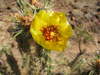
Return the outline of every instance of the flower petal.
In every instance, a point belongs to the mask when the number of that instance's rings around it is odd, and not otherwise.
[[[58,25],[62,23],[66,23],[67,22],[66,19],[65,13],[58,12],[54,12],[56,13],[53,13],[50,20],[51,20],[50,24],[51,22],[51,25],[56,25],[54,24]]]
[[[43,10],[40,11],[40,12],[35,15],[36,16],[38,16],[41,20],[45,20],[44,21],[49,23],[50,19],[50,14]]]
[[[67,42],[71,36],[72,34],[72,28],[67,22],[66,17],[64,13],[58,12],[50,13],[49,11],[49,13],[43,10],[41,11],[35,15],[35,17],[31,24],[30,33],[31,31],[32,36],[36,42],[42,46],[43,47],[49,50],[63,51],[66,47],[67,43]],[[45,39],[41,30],[43,28],[49,26],[50,26],[53,25],[57,27],[58,28],[57,31],[58,29],[57,33],[58,31],[58,36],[57,37],[58,41],[56,40],[49,40],[49,41]]]

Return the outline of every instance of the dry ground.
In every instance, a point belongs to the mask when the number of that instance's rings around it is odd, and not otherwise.
[[[89,33],[93,35],[93,40],[89,41],[91,42],[85,43],[82,42],[81,47],[82,50],[84,50],[86,51],[82,54],[81,59],[83,59],[85,63],[89,62],[89,59],[93,58],[95,54],[96,51],[99,50],[100,50],[99,45],[100,47],[100,1],[98,0],[54,0],[53,5],[54,3],[55,7],[54,9],[58,11],[61,11],[66,13],[66,16],[69,22],[73,27],[73,35],[70,40],[70,44],[68,45],[70,45],[64,52],[54,52],[53,50],[52,55],[56,61],[60,61],[64,58],[66,57],[67,58],[72,62],[75,58],[80,52],[79,49],[79,45],[77,41],[75,40],[77,40],[76,35],[74,31],[74,27],[78,25],[82,25],[89,30]],[[15,25],[14,23],[8,22],[10,21],[10,17],[11,17],[13,13],[18,12],[14,9],[17,8],[16,1],[14,0],[0,0],[0,46],[4,45],[8,45],[7,44],[11,47],[11,50],[13,54],[13,58],[10,59],[10,61],[13,60],[17,61],[16,65],[18,65],[18,68],[21,69],[22,67],[22,60],[21,53],[19,51],[18,44],[15,39],[12,39],[12,37],[8,29],[9,27],[10,29],[10,27]],[[7,56],[4,54],[0,59],[1,60],[3,59],[5,61],[7,60]],[[60,68],[58,66],[57,70],[58,68],[57,72],[61,72],[64,67]],[[95,31],[95,29],[93,29],[96,25],[98,29],[98,31]],[[62,57],[58,56],[62,53],[63,55]],[[86,66],[88,64],[85,64],[85,68]],[[14,63],[14,61],[10,62],[13,63]],[[6,63],[8,62],[3,62]]]

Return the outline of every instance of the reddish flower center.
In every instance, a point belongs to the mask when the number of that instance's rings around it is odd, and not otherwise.
[[[44,27],[43,27],[42,31],[41,29],[43,36],[46,38],[44,39],[48,41],[53,40],[57,38],[58,31],[58,27],[53,25],[50,26]]]

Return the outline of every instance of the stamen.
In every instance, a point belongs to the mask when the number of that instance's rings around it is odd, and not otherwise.
[[[58,27],[57,27],[53,25],[50,26],[44,27],[43,28],[42,30],[41,30],[46,41],[47,40],[48,41],[53,40],[57,38],[58,31]]]

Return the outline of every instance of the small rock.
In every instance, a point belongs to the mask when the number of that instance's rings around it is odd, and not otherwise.
[[[84,6],[81,10],[83,11],[81,12],[87,13],[88,11],[88,6]]]
[[[87,1],[87,5],[91,8],[95,8],[96,6],[97,1],[95,0],[85,0]]]
[[[89,12],[93,15],[96,15],[98,13],[95,11]]]
[[[18,12],[16,9],[16,8],[11,8],[11,12],[16,12],[14,13]]]
[[[77,9],[81,9],[85,6],[87,6],[86,3],[82,3],[78,2],[73,4],[72,3],[72,7]]]
[[[89,20],[90,20],[94,17],[89,13],[88,13],[84,15],[86,16],[85,17]]]
[[[83,16],[83,12],[77,9],[76,9],[72,11],[72,14],[77,17],[78,15],[78,17],[82,17]]]

